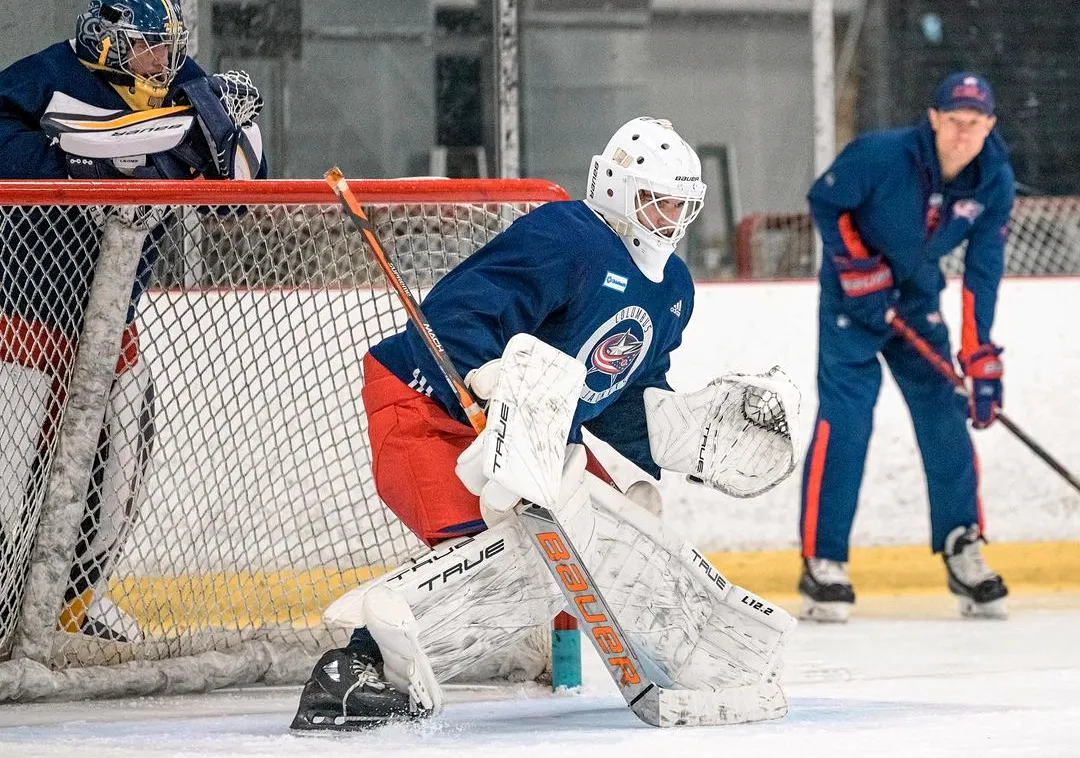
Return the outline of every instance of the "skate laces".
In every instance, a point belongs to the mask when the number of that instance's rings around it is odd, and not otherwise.
[[[850,581],[846,563],[820,558],[808,558],[807,563],[809,572],[814,580],[822,585],[850,585]]]
[[[961,581],[970,586],[974,586],[984,581],[994,579],[997,575],[985,561],[981,551],[981,544],[982,539],[977,527],[972,526],[956,541],[960,546],[959,550],[946,559],[953,572]]]
[[[349,663],[350,669],[357,681],[350,690],[357,687],[362,688],[366,688],[377,691],[384,691],[388,685],[382,678],[378,671],[373,664],[357,659],[352,659]]]

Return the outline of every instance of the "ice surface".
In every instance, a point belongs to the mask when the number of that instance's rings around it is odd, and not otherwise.
[[[562,756],[636,758],[715,756],[729,757],[960,756],[1080,756],[1080,604],[1059,599],[1050,606],[1021,609],[1005,622],[960,620],[941,613],[916,612],[911,618],[855,618],[846,626],[799,625],[793,636],[785,676],[792,711],[782,720],[754,725],[660,730],[641,724],[628,710],[592,653],[585,657],[585,685],[579,694],[451,703],[437,720],[348,735],[292,735],[288,730],[299,689],[234,690],[207,695],[81,703],[0,706],[0,756],[197,756],[357,758]]]

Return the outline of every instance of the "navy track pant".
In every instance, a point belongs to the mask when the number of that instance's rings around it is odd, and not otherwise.
[[[880,389],[882,376],[879,352],[889,368],[909,408],[926,475],[931,523],[931,549],[940,553],[948,533],[959,525],[982,524],[982,511],[978,493],[978,465],[968,428],[966,402],[936,370],[898,335],[876,335],[849,320],[824,303],[819,310],[818,381],[819,407],[803,471],[800,529],[803,555],[846,562],[873,421],[873,411]],[[951,360],[950,336],[937,311],[903,316],[945,358]]]

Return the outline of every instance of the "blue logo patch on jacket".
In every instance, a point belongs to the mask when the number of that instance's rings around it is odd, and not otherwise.
[[[606,274],[603,286],[619,292],[625,292],[628,282],[628,278],[609,271]]]

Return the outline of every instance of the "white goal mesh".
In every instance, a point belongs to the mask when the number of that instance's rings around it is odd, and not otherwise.
[[[0,700],[194,690],[239,683],[302,681],[319,653],[348,636],[320,625],[320,610],[343,591],[401,561],[420,546],[374,494],[361,393],[361,359],[370,345],[405,326],[405,316],[362,241],[323,182],[0,183],[0,302],[0,380],[4,399],[0,488]],[[417,295],[531,207],[566,196],[556,185],[537,181],[401,180],[351,183],[388,254]]]

